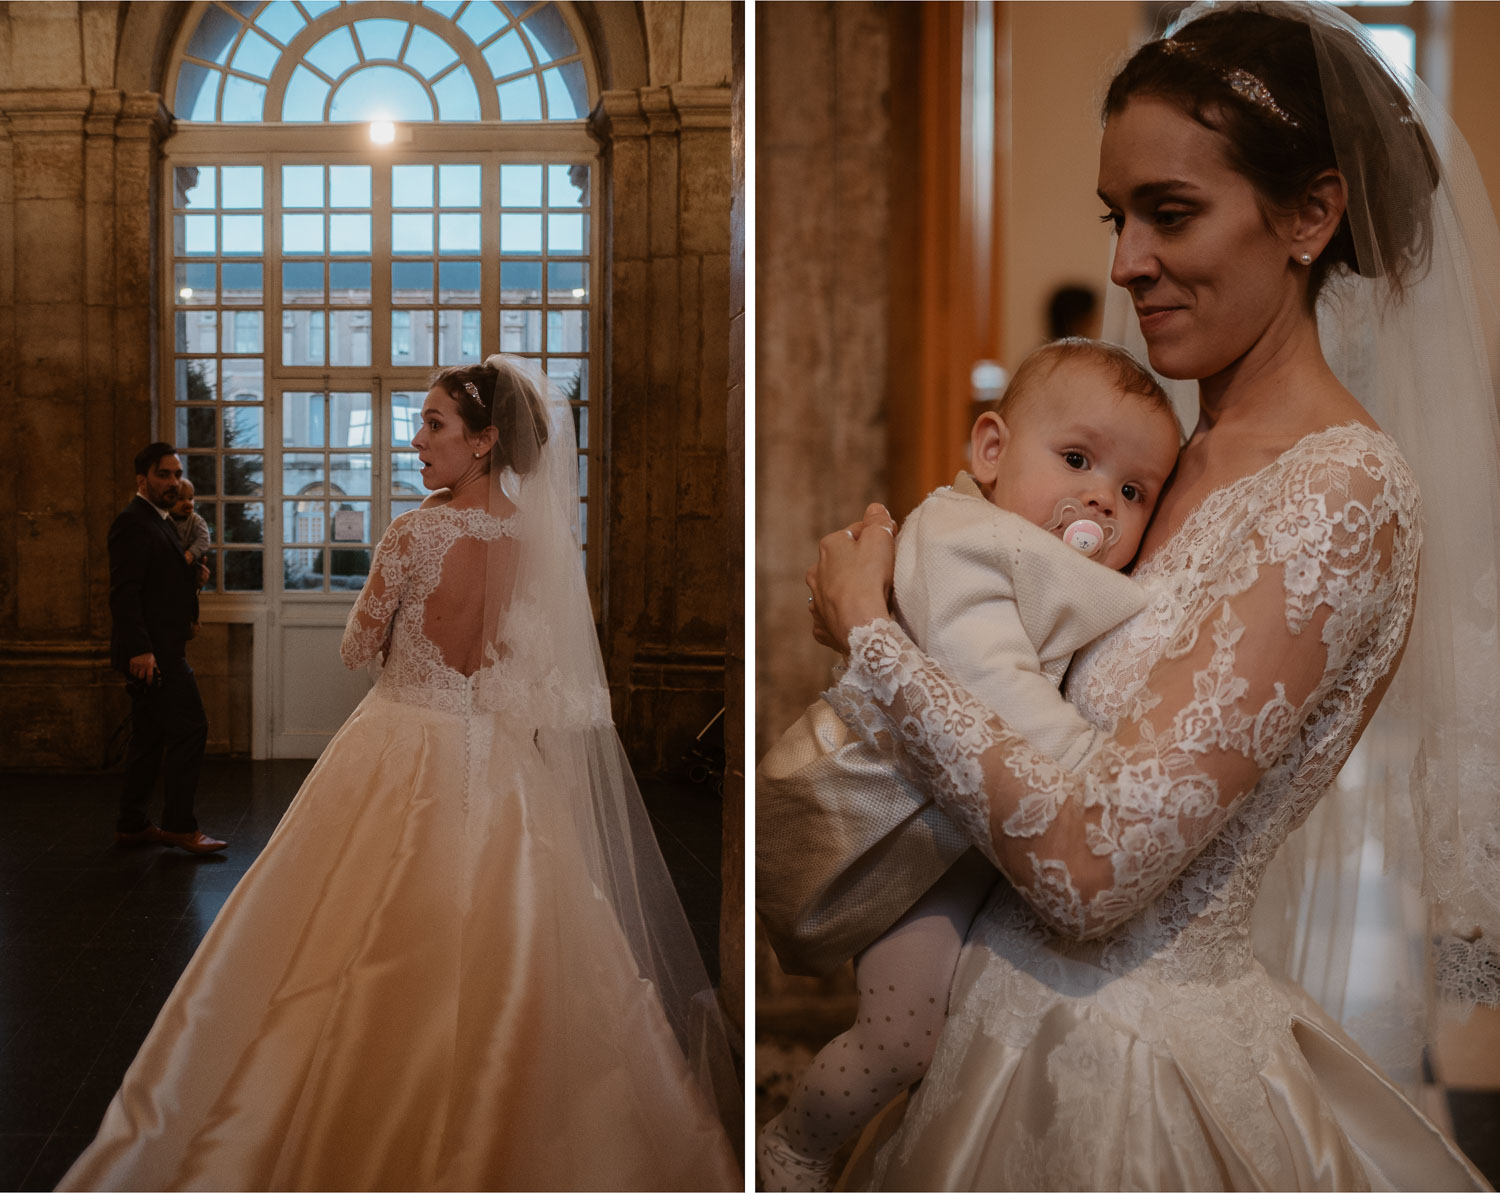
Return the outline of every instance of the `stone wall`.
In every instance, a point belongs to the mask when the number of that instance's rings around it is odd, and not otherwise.
[[[893,30],[910,17],[903,6],[855,0],[849,3],[772,4],[757,7],[757,76],[756,611],[756,758],[825,686],[834,655],[811,639],[803,575],[814,560],[820,536],[854,519],[885,489],[892,301]]]
[[[146,442],[150,431],[153,372],[153,164],[166,119],[154,93],[120,89],[115,68],[121,45],[122,5],[9,5],[0,17],[0,366],[0,449],[13,464],[0,490],[0,714],[8,728],[1,765],[50,766],[97,765],[125,707],[123,691],[107,666],[108,578],[103,542],[110,522],[135,486],[118,444]]]
[[[205,709],[209,729],[206,749],[209,754],[249,755],[252,747],[252,711],[251,706],[253,626],[247,623],[209,622],[201,625],[196,637],[188,644],[187,659],[194,670]]]
[[[744,8],[738,4],[733,10],[734,71],[732,141],[729,374],[727,396],[728,490],[724,552],[730,597],[726,640],[725,697],[725,770],[722,814],[723,838],[721,865],[722,890],[720,944],[721,998],[742,1032],[745,1024],[745,823],[745,613],[743,601],[735,595],[743,592],[745,576],[744,524],[745,444],[744,440],[746,319],[745,280],[746,174],[744,37]]]
[[[911,101],[901,58],[911,52],[912,6],[849,2],[757,5],[756,284],[756,759],[826,685],[834,655],[811,640],[804,579],[821,535],[858,517],[867,502],[885,495],[892,339],[909,339],[894,312],[904,307],[897,279],[910,274],[899,225],[909,183],[894,172],[911,134],[901,109]],[[761,1122],[785,1102],[790,1077],[814,1049],[851,1022],[855,1004],[849,970],[822,980],[787,976],[779,968],[762,932],[756,934],[756,1120]]]
[[[724,705],[726,610],[731,599],[724,548],[729,533],[726,390],[729,383],[731,131],[730,5],[658,4],[644,6],[651,65],[647,86],[606,91],[592,122],[609,164],[608,429],[610,489],[605,650],[620,728],[638,768],[669,770]]]

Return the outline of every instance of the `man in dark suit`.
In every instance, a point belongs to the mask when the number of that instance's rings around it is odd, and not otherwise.
[[[132,729],[115,838],[119,844],[167,843],[196,854],[224,850],[226,843],[203,834],[197,827],[193,803],[207,735],[206,716],[193,673],[183,655],[197,609],[198,567],[187,563],[169,516],[184,472],[174,446],[160,441],[146,446],[135,459],[137,494],[111,525],[108,538],[110,568],[111,664],[126,675],[132,706]],[[160,829],[150,823],[147,808],[158,771],[163,773],[165,799]]]

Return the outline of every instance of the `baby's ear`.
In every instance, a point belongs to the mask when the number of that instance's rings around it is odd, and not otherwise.
[[[985,412],[976,420],[971,431],[971,464],[976,481],[986,490],[998,480],[1000,469],[1000,460],[1010,437],[1009,429],[1002,418],[994,412]]]

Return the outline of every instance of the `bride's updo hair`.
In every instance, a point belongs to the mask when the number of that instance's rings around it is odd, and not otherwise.
[[[490,460],[494,469],[510,468],[519,475],[529,472],[536,463],[548,433],[545,403],[533,377],[507,359],[500,358],[503,363],[499,369],[483,364],[448,367],[434,376],[432,385],[441,387],[455,402],[466,427],[471,434],[479,434],[493,424],[499,436]],[[469,392],[471,384],[478,395]]]
[[[1252,184],[1269,210],[1295,211],[1317,175],[1339,166],[1313,32],[1297,15],[1249,5],[1208,12],[1168,37],[1144,44],[1113,79],[1100,113],[1105,123],[1134,97],[1161,98],[1225,139],[1229,164]],[[1338,146],[1346,162],[1358,163],[1363,184],[1350,177],[1350,206],[1330,243],[1309,268],[1308,301],[1313,303],[1331,274],[1344,271],[1384,277],[1396,295],[1426,271],[1432,240],[1431,194],[1439,178],[1431,144],[1414,117],[1406,93],[1387,68],[1348,30],[1332,25],[1321,30],[1339,101],[1351,107],[1338,113],[1340,128],[1350,143]]]

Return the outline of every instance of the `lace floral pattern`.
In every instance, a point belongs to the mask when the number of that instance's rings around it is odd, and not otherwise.
[[[1069,693],[1086,717],[1114,735],[1085,766],[1072,773],[1036,753],[912,645],[896,624],[881,621],[854,631],[848,670],[832,696],[845,721],[868,738],[887,734],[898,746],[905,766],[1007,876],[1028,904],[1036,929],[1059,949],[1114,969],[1148,964],[1198,981],[1229,978],[1250,964],[1248,920],[1264,867],[1287,833],[1304,819],[1343,761],[1366,714],[1366,703],[1399,654],[1412,615],[1420,534],[1416,486],[1391,440],[1370,428],[1352,424],[1311,435],[1266,468],[1212,494],[1167,545],[1136,571],[1151,596],[1147,609],[1076,659]]]
[[[524,717],[532,724],[560,727],[602,726],[612,724],[608,694],[601,683],[582,691],[563,682],[545,655],[552,637],[544,611],[521,604],[506,611],[506,654],[498,659],[492,648],[483,667],[471,678],[447,664],[438,645],[424,634],[426,603],[440,582],[445,555],[462,537],[489,543],[516,533],[517,515],[499,520],[483,509],[438,506],[414,511],[394,521],[378,545],[369,578],[349,616],[341,646],[341,658],[350,669],[375,662],[383,650],[387,653],[376,687],[386,698],[456,714],[481,711]]]
[[[1224,1188],[1220,1166],[1200,1138],[1203,1117],[1231,1126],[1236,1145],[1262,1174],[1278,1171],[1279,1125],[1265,1111],[1269,1095],[1263,1071],[1279,1057],[1296,1063],[1290,1029],[1294,1011],[1286,996],[1257,966],[1225,982],[1168,981],[1145,973],[1125,982],[1105,970],[1060,956],[1021,926],[1021,909],[1003,905],[983,921],[969,948],[984,995],[982,1016],[974,999],[961,1000],[927,1082],[910,1109],[902,1134],[879,1158],[877,1188],[891,1164],[907,1162],[926,1131],[974,1092],[972,1084],[952,1079],[954,1056],[983,1054],[983,1038],[1019,1050],[1035,1049],[1044,1056],[1048,1090],[1029,1090],[1029,1097],[1065,1109],[1034,1124],[1028,1115],[1007,1127],[1000,1189],[1188,1188]],[[1099,1146],[1100,1126],[1118,1118],[1130,1106],[1132,1135],[1178,1135],[1173,1153],[1186,1170],[1168,1185],[1135,1185],[1113,1164],[1120,1158]]]

